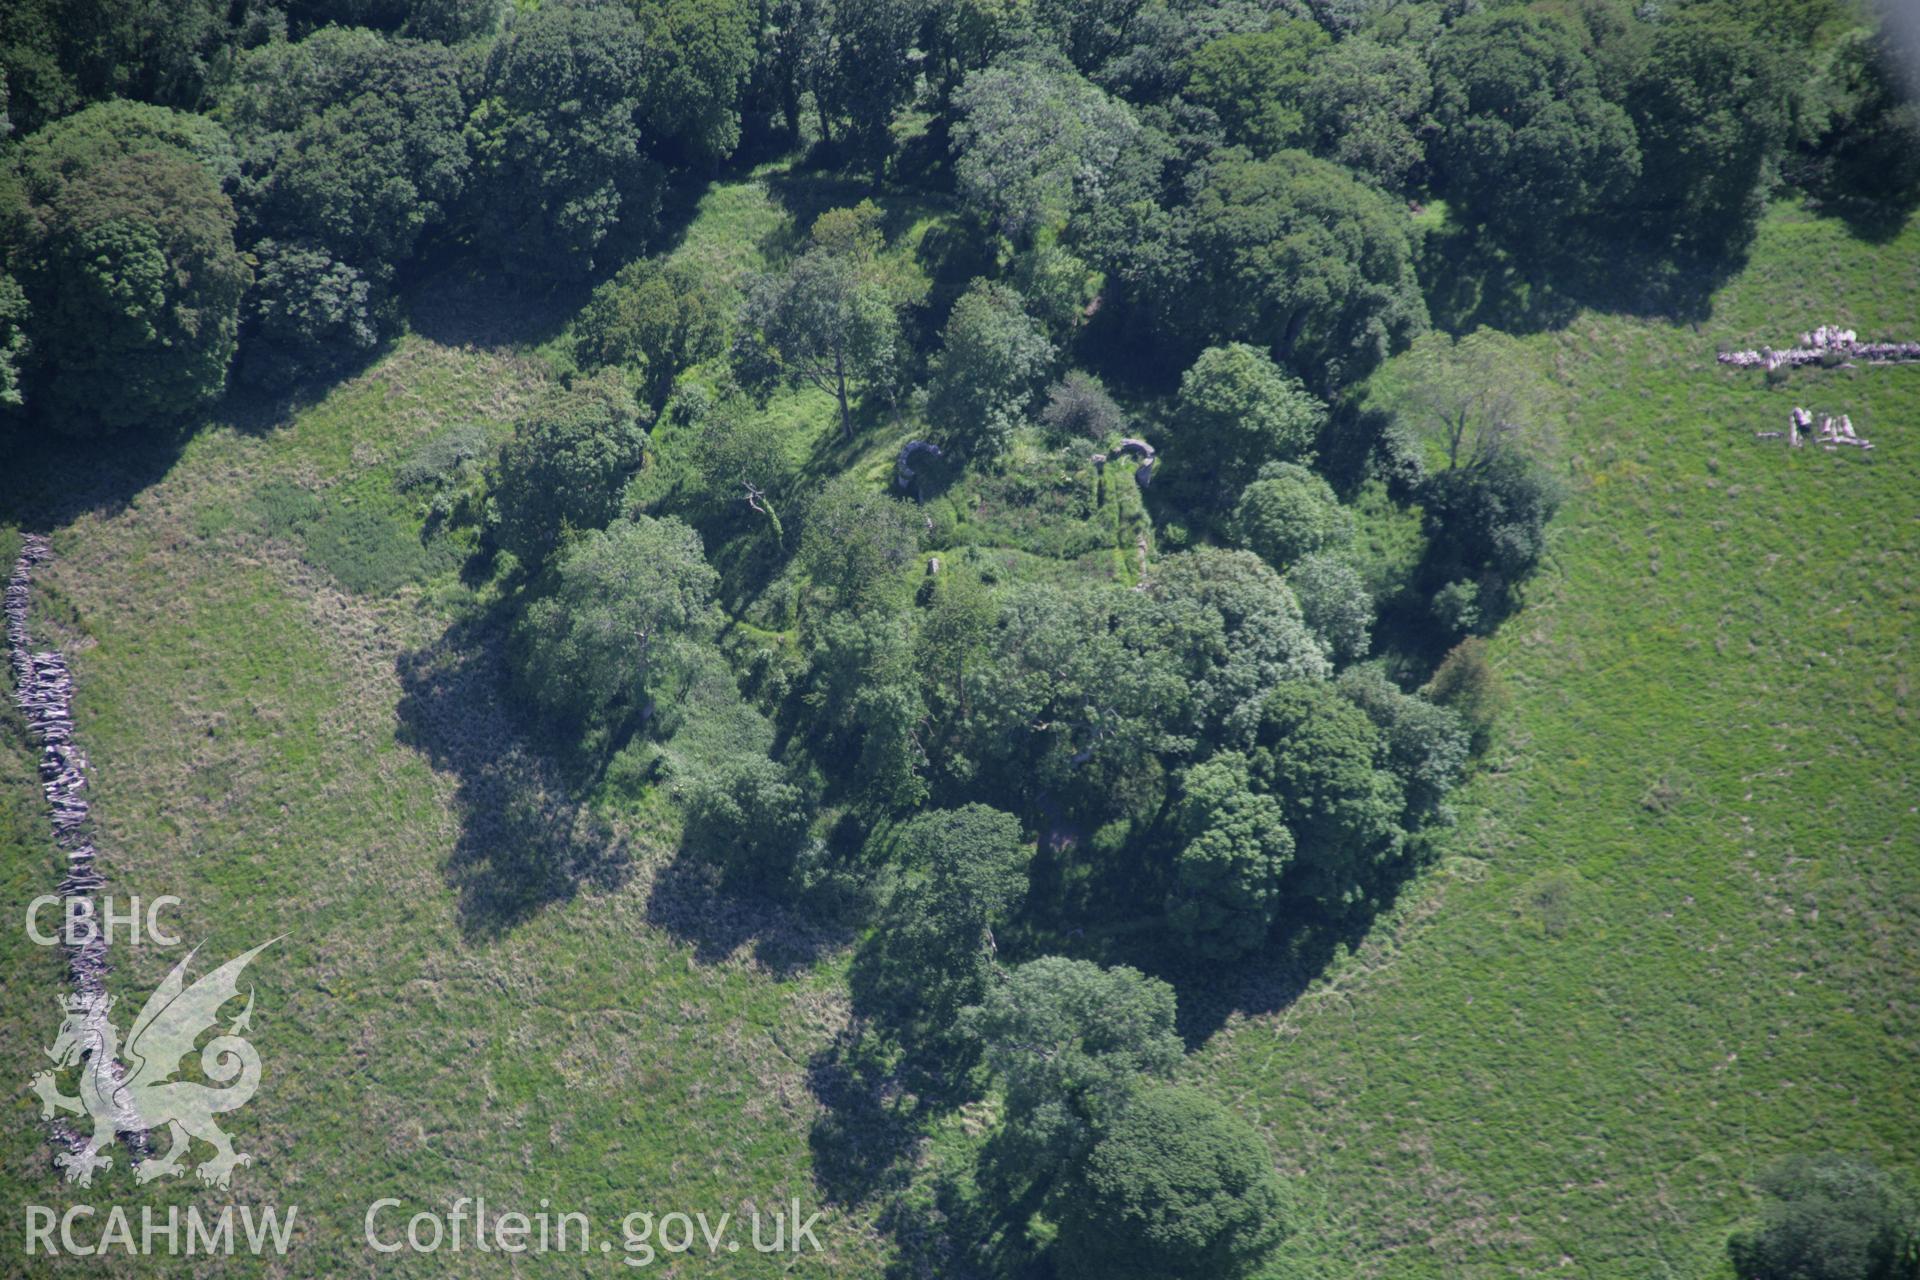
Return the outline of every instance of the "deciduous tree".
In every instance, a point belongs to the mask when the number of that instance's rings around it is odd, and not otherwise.
[[[1072,1192],[1060,1199],[1059,1237],[1052,1253],[1063,1276],[1105,1280],[1158,1280],[1170,1276],[1205,1276],[1213,1280],[1231,1280],[1251,1273],[1287,1233],[1286,1201],[1270,1155],[1256,1132],[1205,1095],[1185,1087],[1164,1086],[1142,1090],[1105,1131],[1078,1173]]]
[[[601,529],[619,513],[624,483],[643,458],[645,437],[629,394],[615,379],[597,378],[549,395],[517,422],[513,436],[501,450],[493,484],[496,540],[531,569],[538,566],[562,544],[566,532]]]
[[[1263,351],[1242,342],[1204,350],[1183,377],[1175,414],[1171,469],[1197,489],[1200,502],[1221,508],[1250,481],[1264,462],[1297,458],[1310,448],[1326,420],[1326,406],[1306,390],[1301,381],[1278,367]]]
[[[1025,312],[1020,296],[1004,284],[978,279],[956,303],[942,332],[942,347],[935,360],[926,413],[942,445],[959,455],[989,460],[998,457],[1006,448],[1015,429],[1024,421],[1029,404],[1056,351],[1039,324]]]
[[[678,520],[640,517],[586,533],[566,550],[556,565],[550,591],[531,600],[516,624],[510,648],[520,688],[547,714],[590,731],[610,732],[650,713],[655,690],[679,658],[678,649],[710,636],[716,617],[712,602],[718,575],[706,561],[698,534]]]

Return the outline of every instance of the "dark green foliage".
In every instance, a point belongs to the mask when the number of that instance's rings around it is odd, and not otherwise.
[[[1373,599],[1360,573],[1342,556],[1325,553],[1309,553],[1287,570],[1287,582],[1298,600],[1305,623],[1336,662],[1344,664],[1365,656],[1371,644],[1370,634],[1375,620]]]
[[[57,429],[78,432],[159,426],[221,395],[236,341],[239,305],[252,273],[233,247],[234,211],[214,178],[195,156],[146,128],[159,109],[108,103],[51,126],[22,145],[22,201],[8,231],[10,263],[32,307],[35,342],[29,398]],[[114,134],[121,123],[130,125],[118,145]]]
[[[1472,750],[1483,753],[1490,742],[1493,729],[1510,698],[1487,656],[1486,640],[1477,636],[1468,636],[1448,653],[1423,691],[1433,701],[1456,712],[1469,733]]]
[[[1278,367],[1263,351],[1242,342],[1204,350],[1184,375],[1175,412],[1174,438],[1168,447],[1171,470],[1193,491],[1198,504],[1224,507],[1267,461],[1296,458],[1308,450],[1326,420],[1326,405],[1307,392],[1301,381]]]
[[[1441,802],[1463,773],[1470,753],[1470,733],[1462,715],[1453,709],[1402,691],[1388,679],[1377,664],[1368,664],[1344,671],[1338,682],[1339,691],[1368,715],[1380,732],[1386,749],[1386,764],[1405,789],[1407,825],[1412,826],[1439,813]]]
[[[918,550],[919,522],[908,505],[861,483],[857,477],[845,474],[830,481],[807,502],[798,565],[814,586],[829,589],[837,605],[843,608],[878,599]]]
[[[592,270],[595,253],[617,224],[640,233],[650,226],[661,197],[662,173],[645,149],[651,141],[642,124],[661,67],[643,26],[628,6],[608,0],[551,0],[519,18],[492,46],[484,71],[482,95],[466,128],[474,162],[475,227],[481,244],[517,275],[579,277]]]
[[[245,301],[241,329],[242,352],[235,373],[242,382],[269,390],[281,388],[297,380],[335,370],[371,352],[379,341],[381,324],[378,306],[383,294],[356,269],[311,242],[282,243],[268,238],[253,246],[256,280]]]
[[[475,37],[489,35],[495,30],[506,7],[502,0],[410,0],[402,30],[406,35],[453,44]]]
[[[26,296],[12,276],[0,270],[0,413],[20,407],[24,402],[21,380],[21,367],[29,350],[29,309]]]
[[[1482,619],[1479,583],[1473,580],[1461,579],[1447,583],[1434,593],[1430,603],[1433,616],[1445,633],[1450,636],[1472,631],[1478,627]]]
[[[497,463],[494,484],[495,540],[531,569],[542,563],[561,543],[568,532],[602,528],[619,512],[625,480],[642,459],[646,440],[629,394],[615,381],[602,377],[550,395],[518,422]]]
[[[1516,9],[1480,13],[1456,23],[1434,44],[1433,59],[1437,135],[1430,153],[1438,184],[1460,215],[1516,246],[1538,248],[1550,244],[1575,218],[1626,196],[1641,173],[1641,156],[1632,120],[1603,95],[1597,74],[1574,29],[1556,18]]]
[[[1040,420],[1056,438],[1084,440],[1105,445],[1124,433],[1129,425],[1126,416],[1108,393],[1099,377],[1073,369],[1049,388],[1046,403],[1040,414]]]
[[[1893,208],[1875,220],[1885,224],[1920,200],[1920,95],[1903,82],[1897,34],[1890,24],[1878,32],[1863,29],[1844,34],[1829,53],[1824,67],[1806,91],[1796,123],[1801,153],[1792,167],[1795,178],[1825,204],[1844,212],[1858,212],[1860,203],[1884,202]]]
[[[1482,622],[1499,620],[1515,603],[1513,594],[1545,553],[1546,526],[1560,502],[1560,490],[1540,464],[1519,450],[1504,448],[1473,465],[1450,468],[1432,475],[1422,489],[1422,503],[1429,550],[1424,575],[1437,586],[1467,579],[1478,584],[1477,600]]]
[[[207,89],[227,68],[239,32],[227,21],[234,7],[220,0],[177,0],[159,5],[135,0],[22,0],[7,6],[6,21],[0,25],[0,68],[4,68],[16,127],[30,132],[90,101],[117,97],[188,109],[199,107]]]
[[[1138,125],[1131,110],[1055,59],[1022,55],[970,73],[955,94],[954,169],[962,200],[984,221],[1015,240],[1026,240],[1041,230],[1061,226],[1075,209],[1101,200],[1104,177]]]
[[[1920,1274],[1920,1223],[1911,1197],[1890,1177],[1868,1160],[1827,1155],[1789,1158],[1760,1177],[1759,1187],[1768,1197],[1757,1229],[1735,1235],[1728,1248],[1740,1280],[1911,1280]]]
[[[14,131],[28,135],[52,120],[75,109],[82,101],[80,90],[71,72],[61,65],[61,24],[63,0],[21,0],[9,8],[7,28],[0,32],[0,75],[7,97],[7,114]]]
[[[911,99],[915,85],[915,60],[911,55],[930,6],[926,0],[832,0],[818,4],[813,46],[800,56],[822,113],[823,132],[831,139],[833,119],[845,120],[847,138],[855,155],[877,172],[893,148],[890,127],[898,109]]]
[[[450,43],[493,32],[508,6],[507,0],[285,0],[286,23],[296,37],[302,37],[330,26],[368,28]]]
[[[1191,277],[1166,279],[1156,285],[1179,331],[1205,342],[1245,341],[1263,346],[1317,390],[1326,391],[1361,377],[1427,327],[1427,317],[1413,272],[1412,243],[1404,214],[1380,193],[1361,184],[1337,166],[1299,152],[1282,152],[1266,162],[1229,156],[1210,166],[1180,226],[1193,269]]]
[[[1293,682],[1275,687],[1262,704],[1250,774],[1258,785],[1280,799],[1295,840],[1296,856],[1289,887],[1332,912],[1367,898],[1387,865],[1399,854],[1403,834],[1397,822],[1405,801],[1399,781],[1383,770],[1386,746],[1372,720],[1327,683]]]
[[[1143,6],[1133,18],[1124,47],[1109,59],[1096,78],[1136,102],[1163,102],[1185,82],[1189,58],[1209,43],[1230,35],[1259,33],[1267,29],[1277,15],[1299,16],[1290,6],[1270,0],[1213,0],[1205,3],[1154,4]]]
[[[1034,25],[1083,75],[1094,76],[1130,45],[1148,7],[1146,0],[1036,0],[1033,6]]]
[[[1182,780],[1182,798],[1177,823],[1184,842],[1174,861],[1172,886],[1166,908],[1167,923],[1182,944],[1205,959],[1234,960],[1262,946],[1280,901],[1281,878],[1293,856],[1295,842],[1276,798],[1252,789],[1246,756],[1225,751],[1187,770]]]
[[[712,602],[718,576],[706,561],[698,534],[678,520],[640,517],[586,533],[564,551],[555,566],[550,593],[531,599],[515,626],[509,651],[519,687],[541,711],[567,724],[591,731],[611,733],[650,714],[655,693],[675,670],[687,666],[717,621]]]
[[[112,101],[93,105],[23,140],[18,156],[22,184],[29,200],[44,200],[60,181],[73,179],[87,172],[110,169],[128,156],[150,151],[185,153],[199,163],[223,190],[230,191],[239,177],[239,161],[233,141],[220,125],[202,116],[133,101]]]
[[[648,67],[644,113],[650,126],[667,140],[675,155],[662,157],[711,166],[729,155],[740,140],[739,98],[754,55],[754,5],[744,0],[643,0],[634,7],[658,62]]]
[[[1006,1135],[1028,1177],[1049,1175],[1084,1157],[1099,1127],[1113,1118],[1144,1079],[1165,1078],[1182,1059],[1182,1045],[1174,1031],[1175,997],[1169,985],[1124,966],[1107,969],[1086,961],[1047,955],[1014,968],[988,991],[984,1004],[964,1011],[962,1028],[982,1044],[986,1063],[1005,1083]]]
[[[686,803],[686,842],[724,870],[736,885],[781,889],[806,836],[814,799],[781,765],[758,753],[731,754],[698,774],[688,788]]]
[[[1014,816],[979,803],[955,809],[929,811],[916,816],[894,835],[887,861],[904,869],[909,878],[890,898],[881,924],[853,973],[855,1001],[860,1007],[884,1012],[887,1020],[908,1043],[956,1048],[966,1042],[958,1023],[962,1009],[980,1003],[987,993],[995,949],[994,930],[1026,893],[1026,868],[1032,852]],[[948,1061],[964,1066],[965,1055],[949,1053]]]
[[[881,810],[910,809],[926,797],[925,754],[918,738],[927,713],[921,695],[911,615],[895,609],[841,610],[807,622],[813,645],[809,702],[817,708],[813,720],[822,758],[836,760],[851,792]]]
[[[1751,16],[1735,5],[1699,4],[1683,7],[1655,27],[1650,51],[1625,95],[1642,154],[1642,173],[1631,197],[1634,216],[1656,243],[1695,255],[1729,255],[1741,253],[1756,232],[1776,159],[1791,135],[1794,79],[1804,72],[1754,26]]]
[[[1144,804],[1161,793],[1159,753],[1179,746],[1171,736],[1185,727],[1185,690],[1178,670],[1137,658],[1121,634],[1123,601],[1110,592],[1021,585],[995,592],[988,626],[974,613],[971,652],[949,644],[947,661],[929,663],[927,696],[935,724],[927,754],[938,781],[979,788],[979,794],[1037,801],[1043,794],[1068,811],[1103,816]]]
[[[1306,556],[1325,549],[1339,549],[1352,539],[1352,519],[1324,479],[1305,467],[1290,463],[1271,463],[1261,468],[1256,480],[1243,491],[1230,522],[1236,540],[1275,567],[1284,570]]]
[[[1004,452],[1015,429],[1025,420],[1027,408],[1056,351],[1039,324],[1025,313],[1020,296],[1004,284],[978,279],[954,305],[942,333],[942,347],[935,359],[927,403],[927,416],[940,444],[959,456],[991,460]]]
[[[1417,48],[1358,36],[1342,41],[1314,59],[1310,76],[1301,91],[1301,108],[1310,149],[1390,191],[1404,190],[1423,175],[1428,137],[1434,127],[1431,118],[1432,72]]]
[[[596,290],[573,324],[575,358],[585,367],[620,366],[638,372],[642,397],[656,410],[665,403],[676,378],[690,366],[725,350],[729,300],[724,290],[705,273],[685,264],[644,259],[631,262]]]
[[[1175,1275],[1230,1280],[1250,1274],[1286,1235],[1286,1199],[1267,1149],[1257,1133],[1207,1096],[1189,1088],[1164,1086],[1141,1091],[1106,1130],[1078,1172],[1071,1192],[1061,1198],[1060,1230],[1054,1253],[1061,1276],[1102,1280],[1162,1280]]]
[[[1322,680],[1331,672],[1324,652],[1306,626],[1294,596],[1278,573],[1251,552],[1203,548],[1164,558],[1155,569],[1127,619],[1129,640],[1145,652],[1149,666],[1181,680],[1181,704],[1194,718],[1181,727],[1219,745],[1242,748],[1250,746],[1258,723],[1262,693],[1281,681]]]
[[[316,243],[369,279],[383,282],[413,255],[422,233],[443,221],[464,189],[470,158],[462,131],[466,112],[457,55],[439,44],[387,39],[365,30],[328,28],[296,44],[273,43],[244,56],[234,82],[221,96],[220,114],[241,144],[245,169],[239,197],[249,235]]]
[[[1282,21],[1265,31],[1225,36],[1202,47],[1188,62],[1187,98],[1214,111],[1224,127],[1227,141],[1262,156],[1303,144],[1309,127],[1302,111],[1302,96],[1318,64],[1334,47],[1324,31],[1309,19]]]

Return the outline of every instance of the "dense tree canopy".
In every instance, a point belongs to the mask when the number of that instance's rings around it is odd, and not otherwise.
[[[552,591],[531,601],[515,628],[512,651],[520,687],[544,712],[577,726],[604,731],[650,713],[654,692],[674,667],[689,661],[682,649],[706,637],[716,621],[712,604],[717,575],[706,561],[698,534],[678,520],[639,517],[588,532],[567,548],[556,564]]]
[[[662,264],[654,259],[639,259],[625,265],[613,278],[596,289],[574,323],[574,353],[584,366],[621,366],[635,372],[644,398],[656,410],[665,403],[676,378],[689,367],[724,350],[730,319],[728,295],[710,275],[684,264]]]
[[[1352,519],[1325,480],[1303,466],[1289,463],[1271,463],[1261,468],[1256,479],[1243,490],[1231,520],[1235,540],[1282,570],[1318,551],[1343,547],[1352,537]]]
[[[1846,34],[1837,43],[1802,99],[1795,124],[1802,153],[1792,165],[1797,176],[1821,201],[1841,210],[1858,210],[1860,202],[1885,202],[1901,213],[1920,201],[1920,88],[1902,82],[1911,69],[1901,67],[1898,36],[1891,30],[1860,29]]]
[[[873,600],[919,548],[917,524],[906,505],[851,476],[841,476],[828,483],[808,501],[798,562],[813,584],[829,589],[843,605]]]
[[[1305,623],[1333,659],[1343,664],[1366,655],[1375,618],[1375,603],[1360,573],[1345,559],[1336,554],[1317,552],[1304,555],[1287,570],[1286,578],[1297,599]]]
[[[1682,8],[1658,26],[1647,58],[1639,67],[1626,96],[1642,155],[1642,176],[1631,197],[1635,214],[1655,239],[1697,256],[1741,251],[1755,234],[1776,160],[1791,136],[1794,65],[1737,6],[1702,4]]]
[[[1168,924],[1188,948],[1209,959],[1232,960],[1262,945],[1280,901],[1281,878],[1293,856],[1294,841],[1276,797],[1254,790],[1245,755],[1225,751],[1189,769],[1182,780],[1182,800],[1178,823],[1184,842],[1174,862],[1174,883],[1167,909]]]
[[[1210,109],[1219,117],[1228,142],[1263,156],[1304,143],[1309,127],[1302,109],[1302,97],[1319,61],[1331,51],[1332,43],[1321,28],[1309,19],[1283,21],[1264,31],[1223,36],[1200,49],[1188,62],[1187,98]]]
[[[644,111],[648,124],[677,156],[663,154],[662,158],[681,158],[696,164],[713,165],[733,152],[740,139],[739,97],[754,56],[754,6],[745,0],[639,0],[633,5],[655,58],[648,70]]]
[[[1741,1280],[1852,1280],[1857,1277],[1909,1280],[1920,1275],[1920,1225],[1913,1202],[1890,1176],[1866,1160],[1830,1155],[1787,1159],[1767,1172],[1759,1182],[1767,1197],[1757,1229],[1737,1234],[1729,1244],[1734,1267]]]
[[[29,346],[27,326],[30,309],[24,292],[12,276],[0,270],[0,412],[20,407],[24,402],[21,380],[21,367]]]
[[[1432,80],[1429,67],[1416,49],[1355,35],[1316,57],[1300,97],[1309,148],[1390,191],[1400,191],[1423,175],[1428,141],[1431,132]]]
[[[265,239],[254,244],[250,252],[256,264],[254,286],[246,298],[240,331],[243,349],[235,371],[243,382],[272,391],[303,378],[332,371],[375,349],[380,337],[383,291],[363,273],[312,242]]]
[[[1048,955],[1015,967],[990,989],[983,1004],[963,1011],[963,1027],[983,1044],[986,1064],[1003,1080],[1009,1114],[1009,1131],[1021,1159],[1046,1172],[1060,1169],[1083,1156],[1099,1128],[1115,1116],[1144,1078],[1165,1078],[1182,1058],[1182,1046],[1174,1030],[1175,998],[1170,986],[1128,967],[1104,968],[1086,961]]]
[[[978,280],[956,303],[943,330],[941,348],[934,365],[927,405],[928,418],[943,445],[960,455],[991,459],[1003,452],[1025,415],[1056,351],[1038,323],[1025,312],[1021,297],[1005,284]]]
[[[909,1038],[937,1041],[958,1040],[960,1012],[985,998],[996,943],[994,931],[1026,892],[1026,869],[1032,850],[1014,816],[979,803],[954,809],[926,811],[906,823],[893,838],[892,860],[912,877],[893,895],[856,982],[856,992],[874,1006],[891,1010],[893,1019]]]
[[[1281,802],[1294,838],[1297,890],[1328,909],[1362,901],[1377,883],[1381,869],[1399,854],[1403,832],[1398,823],[1405,796],[1399,781],[1381,767],[1385,761],[1378,729],[1366,715],[1327,684],[1299,682],[1277,686],[1262,705],[1256,744],[1251,754],[1251,777]]]
[[[496,539],[530,568],[537,566],[561,544],[569,532],[602,528],[620,511],[622,482],[641,462],[646,441],[630,396],[615,382],[598,378],[549,396],[521,418],[499,457],[495,485]]]
[[[242,152],[241,204],[248,236],[305,241],[324,249],[364,275],[383,280],[412,255],[423,231],[445,220],[463,191],[470,159],[462,130],[466,113],[457,57],[442,45],[389,39],[355,28],[327,28],[296,44],[272,43],[247,53],[221,99],[219,116],[234,133]]]
[[[1063,1275],[1111,1280],[1151,1280],[1179,1274],[1228,1280],[1249,1274],[1287,1233],[1286,1202],[1269,1154],[1258,1135],[1205,1095],[1187,1088],[1161,1087],[1142,1091],[1107,1129],[1078,1174],[1074,1194],[1063,1198],[1057,1258]]]
[[[956,177],[963,200],[1000,231],[1018,240],[1064,222],[1074,208],[1100,200],[1107,172],[1137,126],[1132,111],[1057,61],[1021,56],[971,73],[956,92],[953,137]]]
[[[97,106],[39,132],[23,146],[18,206],[8,217],[8,257],[32,308],[33,349],[29,398],[57,429],[78,432],[155,427],[185,414],[222,393],[237,339],[240,303],[252,273],[233,245],[234,213],[213,172],[183,143],[205,137],[205,122],[177,122],[163,109],[116,103]]]
[[[645,230],[658,208],[662,175],[646,148],[660,65],[645,28],[627,5],[609,0],[551,0],[519,17],[510,30],[492,45],[467,131],[475,168],[477,231],[483,244],[515,273],[581,277],[593,268],[596,250],[619,223]]]
[[[1230,154],[1208,167],[1182,224],[1195,278],[1164,284],[1176,314],[1191,313],[1196,331],[1210,340],[1256,342],[1319,391],[1340,386],[1363,376],[1427,327],[1427,317],[1414,274],[1411,240],[1402,215],[1385,198],[1331,163],[1291,150],[1261,162]]]
[[[1604,96],[1596,72],[1574,29],[1559,19],[1520,10],[1500,10],[1466,17],[1448,29],[1434,47],[1435,118],[1439,129],[1431,154],[1441,188],[1464,215],[1523,248],[1543,246],[1572,220],[1627,196],[1641,172],[1642,158],[1634,127],[1624,110]]]
[[[1242,342],[1204,350],[1182,378],[1172,447],[1174,470],[1201,491],[1201,499],[1224,507],[1266,461],[1297,458],[1309,449],[1326,419],[1326,406],[1305,390],[1300,380],[1278,367],[1263,351]]]

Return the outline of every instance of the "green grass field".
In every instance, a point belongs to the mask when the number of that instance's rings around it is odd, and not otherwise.
[[[1260,1123],[1300,1188],[1302,1224],[1273,1275],[1717,1276],[1756,1169],[1788,1150],[1859,1149],[1908,1167],[1920,1142],[1919,894],[1909,679],[1920,468],[1920,368],[1800,374],[1784,389],[1715,366],[1717,343],[1778,340],[1828,319],[1903,336],[1920,333],[1920,224],[1883,246],[1783,210],[1700,329],[1593,316],[1527,346],[1574,407],[1560,441],[1572,493],[1529,604],[1495,644],[1515,705],[1442,866],[1297,1003],[1238,1015],[1189,1062],[1191,1073]],[[56,956],[0,929],[0,1078],[14,1080],[0,1134],[0,1183],[12,1203],[298,1204],[299,1242],[283,1262],[217,1261],[199,1275],[616,1275],[618,1258],[519,1260],[494,1253],[375,1259],[359,1240],[364,1206],[388,1194],[421,1209],[476,1194],[501,1207],[581,1209],[604,1231],[626,1211],[813,1204],[810,1064],[845,1024],[844,943],[770,907],[718,897],[671,859],[673,830],[657,809],[563,815],[585,839],[622,849],[530,899],[512,894],[495,809],[555,789],[499,704],[484,661],[456,642],[486,604],[390,490],[394,469],[439,430],[474,422],[501,436],[539,374],[523,350],[439,344],[417,334],[318,402],[264,425],[212,423],[175,457],[127,459],[101,499],[47,500],[80,477],[36,457],[7,481],[2,510],[58,508],[34,626],[71,653],[111,892],[181,896],[180,931],[217,960],[286,933],[252,970],[266,1082],[228,1129],[255,1160],[224,1194],[189,1181],[137,1192],[122,1161],[89,1193],[56,1183],[27,1083],[55,1029]],[[675,1274],[880,1275],[892,1251],[872,1203],[829,1213],[820,1256],[687,1258]],[[10,911],[56,880],[23,736],[7,711],[0,818]],[[784,219],[766,178],[714,189],[680,245],[696,255],[779,236]],[[1796,404],[1846,413],[1880,446],[1869,458],[1754,440]],[[114,990],[135,1007],[180,954],[119,948]],[[178,1265],[91,1259],[47,1270],[177,1275]],[[965,1114],[934,1138],[935,1163],[969,1151]],[[22,1222],[0,1224],[0,1275],[20,1263]],[[812,394],[774,402],[797,420]],[[832,438],[816,413],[808,450]]]
[[[1572,403],[1562,445],[1571,497],[1555,525],[1551,558],[1494,648],[1515,704],[1485,770],[1461,798],[1463,820],[1443,868],[1410,891],[1394,916],[1291,1007],[1238,1018],[1189,1064],[1209,1086],[1263,1125],[1311,1211],[1275,1264],[1272,1275],[1687,1277],[1729,1275],[1724,1241],[1750,1208],[1750,1178],[1782,1153],[1860,1151],[1912,1173],[1920,1139],[1920,872],[1912,694],[1920,498],[1920,367],[1801,373],[1781,388],[1715,365],[1718,344],[1777,344],[1834,319],[1874,334],[1920,334],[1920,224],[1882,246],[1784,209],[1767,222],[1748,271],[1717,297],[1711,319],[1697,329],[1591,315],[1527,345]],[[1752,432],[1784,428],[1792,405],[1849,414],[1875,452],[1794,450]]]

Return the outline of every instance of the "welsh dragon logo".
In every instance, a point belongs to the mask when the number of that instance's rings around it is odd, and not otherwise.
[[[197,950],[190,952],[147,999],[123,1044],[109,1016],[115,1003],[110,996],[74,997],[60,1001],[63,1022],[54,1043],[46,1051],[57,1067],[37,1073],[31,1085],[42,1101],[42,1119],[51,1119],[58,1110],[90,1117],[94,1128],[82,1147],[55,1156],[68,1181],[90,1187],[94,1171],[111,1167],[112,1157],[104,1153],[120,1130],[169,1128],[172,1144],[164,1156],[138,1161],[135,1178],[141,1183],[184,1173],[191,1137],[212,1145],[216,1154],[194,1170],[202,1181],[218,1187],[228,1187],[234,1167],[250,1163],[249,1155],[237,1152],[214,1118],[243,1106],[256,1093],[261,1069],[259,1054],[241,1034],[249,1029],[254,997],[249,987],[245,1009],[200,1049],[200,1072],[222,1088],[173,1078],[203,1032],[216,1026],[221,1007],[238,996],[242,971],[272,940],[238,956],[187,986],[184,972]],[[56,1073],[79,1067],[78,1097],[60,1093]]]

